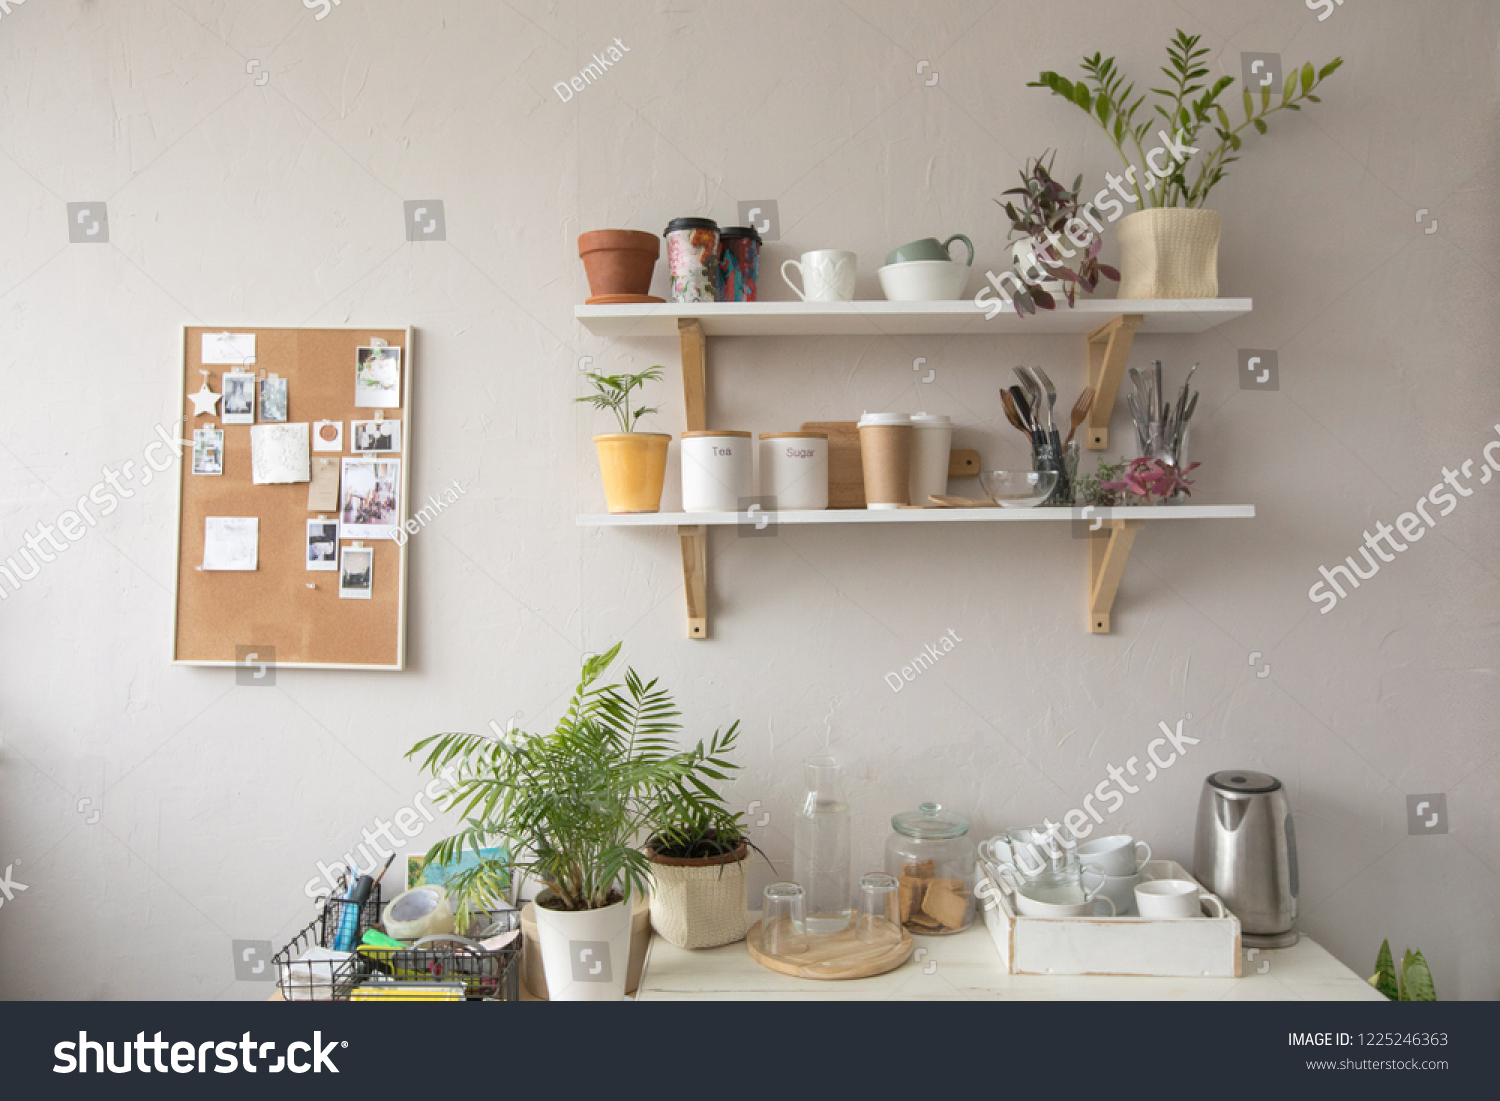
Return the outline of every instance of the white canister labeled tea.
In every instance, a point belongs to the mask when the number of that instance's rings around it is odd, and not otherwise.
[[[952,443],[953,423],[949,416],[918,413],[911,417],[914,433],[909,481],[910,489],[910,505],[929,508],[932,496],[945,495],[948,491],[948,476]]]
[[[738,512],[743,506],[743,500],[753,496],[752,434],[747,431],[691,431],[683,434],[681,440],[682,485],[683,508],[684,512]]]
[[[828,439],[826,433],[791,432],[760,435],[760,496],[773,498],[777,511],[820,510],[828,508]]]

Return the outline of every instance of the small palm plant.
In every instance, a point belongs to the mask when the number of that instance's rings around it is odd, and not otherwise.
[[[595,393],[574,400],[580,403],[587,403],[602,411],[607,410],[614,413],[621,433],[628,434],[635,431],[635,425],[641,417],[660,411],[654,407],[644,407],[632,410],[630,396],[632,392],[643,387],[647,381],[659,381],[663,375],[664,367],[654,366],[646,371],[636,374],[605,375],[592,372],[587,372],[586,377],[595,389]]]
[[[667,691],[627,670],[623,684],[596,685],[620,651],[620,643],[604,654],[588,657],[567,710],[551,734],[495,737],[450,732],[419,741],[406,756],[426,755],[421,766],[435,776],[453,764],[459,779],[442,798],[446,808],[465,816],[465,829],[431,848],[427,861],[455,865],[466,849],[477,853],[501,840],[508,846],[508,858],[483,860],[447,881],[461,913],[499,895],[513,873],[524,873],[547,884],[557,897],[555,908],[572,911],[600,909],[648,888],[650,862],[638,846],[651,833],[675,832],[685,820],[724,822],[722,803],[704,779],[723,779],[735,766],[720,755],[734,744],[735,729],[683,751],[674,739],[680,715]]]

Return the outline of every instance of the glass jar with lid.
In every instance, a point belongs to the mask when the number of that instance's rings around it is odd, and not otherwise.
[[[891,820],[893,829],[885,845],[886,871],[898,878],[902,926],[915,935],[946,935],[962,931],[972,923],[975,913],[973,886],[976,853],[968,838],[968,820],[933,803],[923,803],[918,809],[895,814]]]

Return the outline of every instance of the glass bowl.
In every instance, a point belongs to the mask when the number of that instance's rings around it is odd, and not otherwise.
[[[1004,508],[1030,508],[1039,505],[1049,497],[1056,485],[1058,476],[1057,471],[994,471],[981,473],[979,477],[982,488],[992,501]]]

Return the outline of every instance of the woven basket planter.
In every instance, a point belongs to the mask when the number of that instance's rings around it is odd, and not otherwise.
[[[1121,246],[1121,279],[1118,295],[1120,299],[1174,299],[1213,298],[1218,296],[1217,258],[1220,234],[1220,214],[1216,211],[1185,208],[1153,208],[1132,213],[1121,220],[1116,230]]]
[[[716,857],[687,859],[660,856],[648,847],[647,854],[653,865],[654,885],[651,902],[651,924],[656,933],[675,946],[693,949],[715,947],[743,940],[749,928],[746,889],[749,849],[743,842],[735,852]]]

